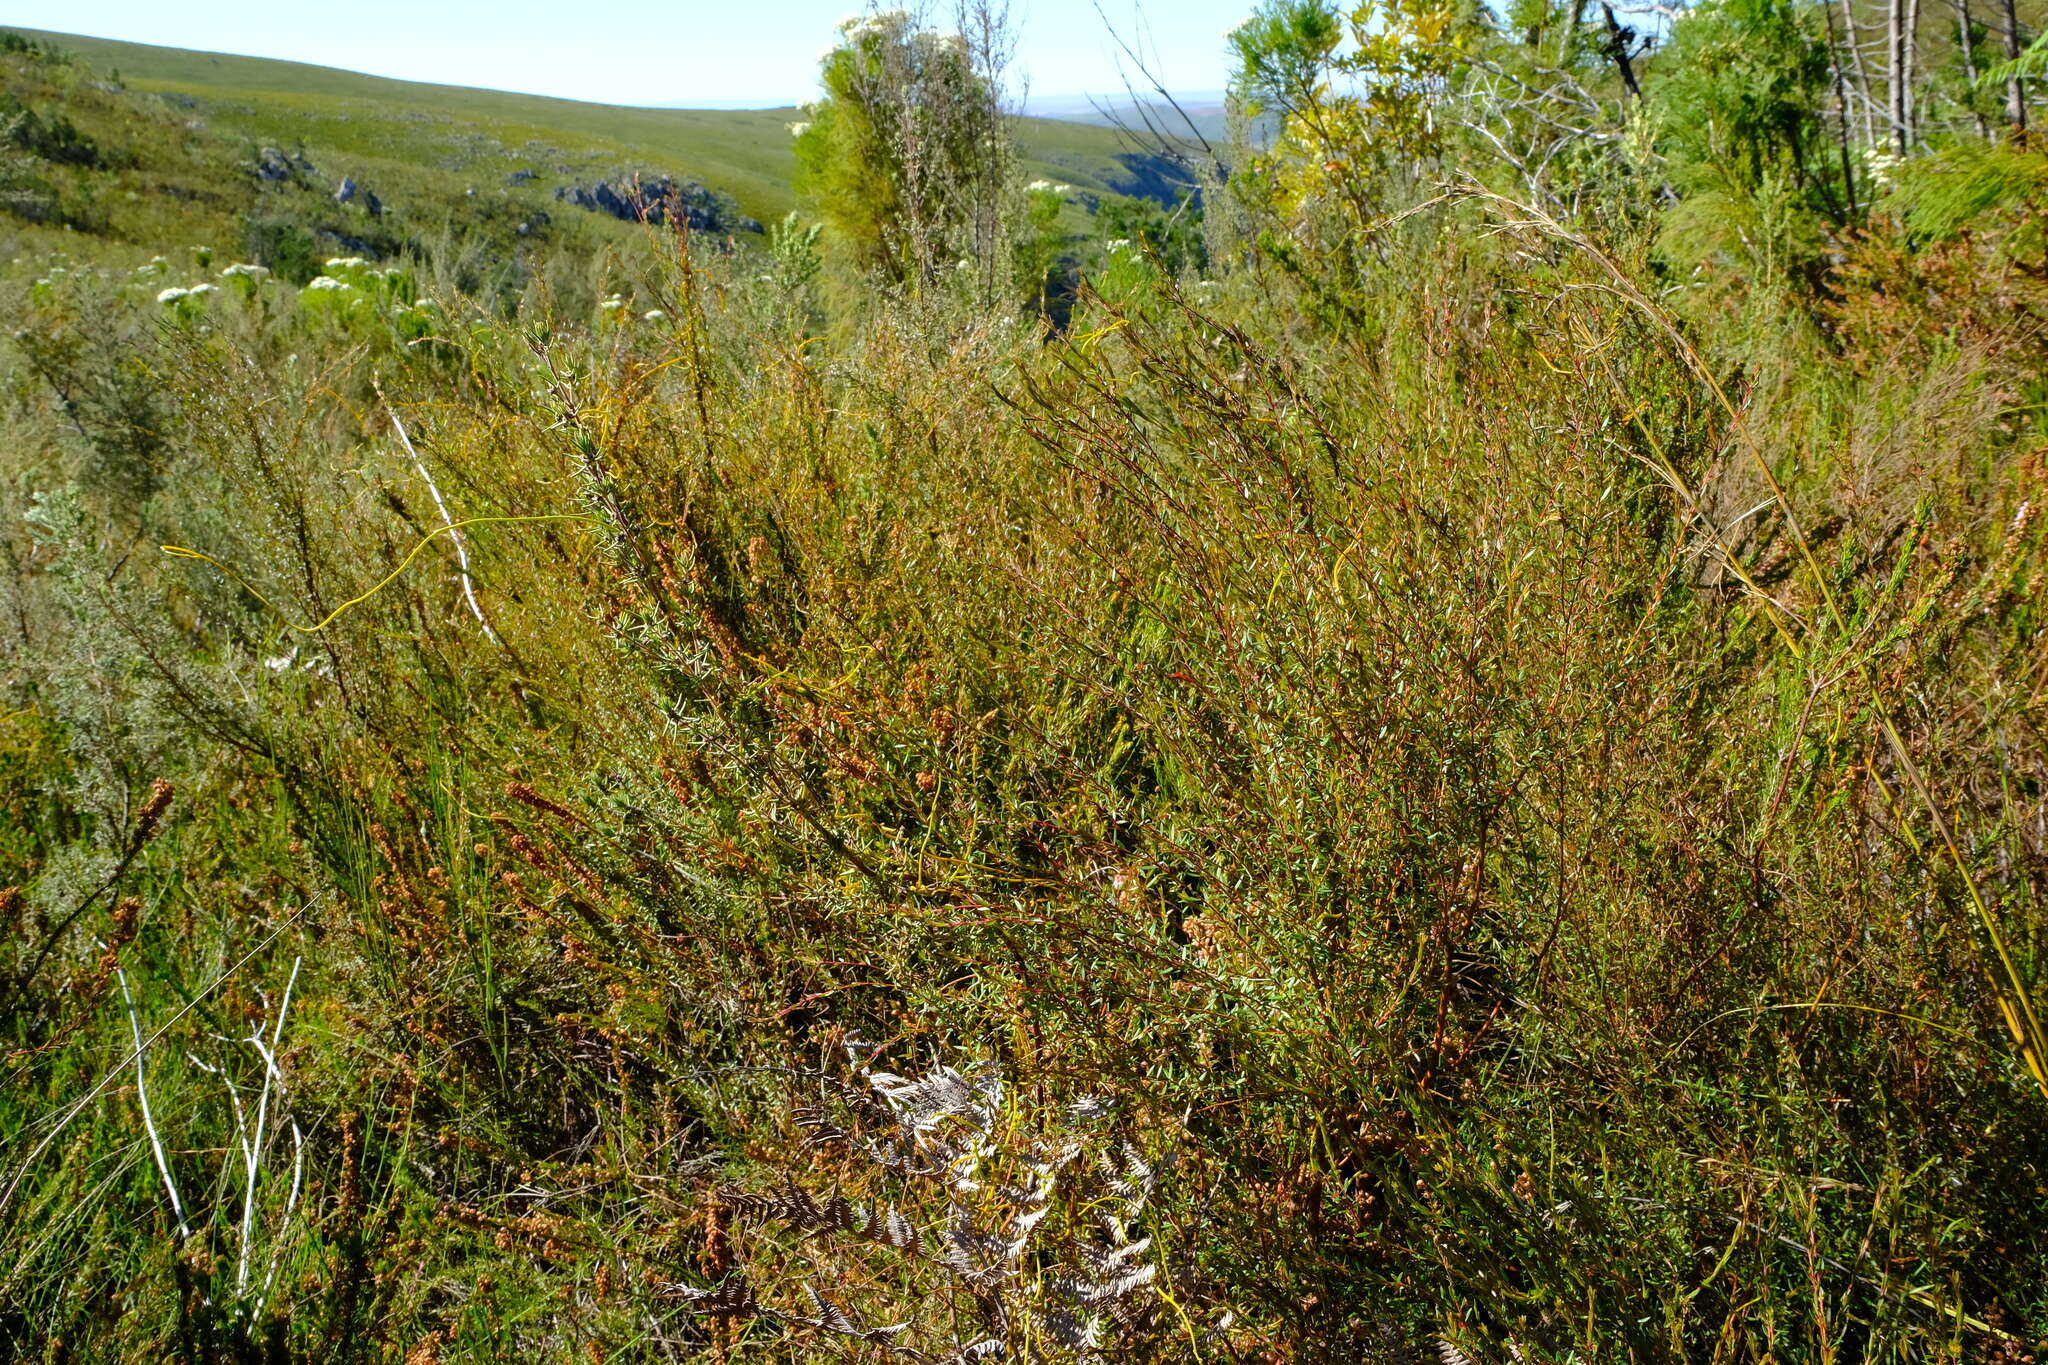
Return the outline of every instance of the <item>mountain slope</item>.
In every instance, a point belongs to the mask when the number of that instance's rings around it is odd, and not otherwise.
[[[546,189],[626,168],[696,178],[733,197],[745,212],[764,221],[779,217],[795,204],[791,183],[795,168],[787,125],[801,115],[793,109],[738,111],[632,108],[470,88],[402,81],[294,62],[185,50],[17,28],[22,35],[61,48],[92,67],[116,73],[128,88],[165,97],[221,133],[304,152],[332,180],[347,175],[369,184],[403,166],[473,177],[479,193],[522,171],[532,174],[531,188]],[[1018,132],[1028,174],[1060,179],[1092,192],[1141,192],[1162,183],[1163,163],[1133,150],[1114,130],[1043,119],[1023,119]]]

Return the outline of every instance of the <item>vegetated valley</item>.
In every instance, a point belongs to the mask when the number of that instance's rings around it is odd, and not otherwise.
[[[2037,9],[2009,0],[1705,0],[1665,18],[1576,3],[1266,0],[1231,34],[1233,138],[1015,119],[998,22],[870,13],[832,33],[812,106],[753,114],[613,109],[27,31],[0,35],[0,1069],[0,1361],[493,1362],[2027,1362],[2048,1342],[2048,539],[2048,191]]]

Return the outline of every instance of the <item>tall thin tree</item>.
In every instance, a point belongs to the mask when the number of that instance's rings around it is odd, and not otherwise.
[[[1906,150],[1919,143],[1919,104],[1916,88],[1918,77],[1918,37],[1921,14],[1921,0],[1906,0],[1903,39],[1903,101]]]
[[[1902,157],[1907,153],[1909,144],[1906,122],[1907,51],[1906,32],[1906,0],[1887,0],[1887,114],[1897,152]]]
[[[1989,138],[1989,130],[1986,118],[1977,106],[1974,98],[1977,81],[1977,72],[1974,51],[1974,33],[1967,0],[1952,0],[1956,14],[1958,34],[1957,42],[1963,64],[1966,88],[1970,95],[1971,112],[1979,138]]]
[[[1857,214],[1857,199],[1850,143],[1849,120],[1849,93],[1842,61],[1841,44],[1836,34],[1832,5],[1822,4],[1828,32],[1830,74],[1836,97],[1838,118],[1837,123],[1838,142],[1843,178],[1846,210],[1851,219]]]
[[[1875,104],[1869,73],[1863,55],[1863,40],[1856,26],[1853,0],[1842,0],[1842,16],[1851,71],[1854,75],[1855,85],[1862,126],[1862,143],[1866,148],[1876,145],[1872,117]]]
[[[2025,94],[2022,77],[2015,71],[2008,79],[2006,85],[2006,112],[2008,124],[2017,132],[2024,132],[2027,127]],[[2016,62],[2021,54],[2020,30],[2015,0],[2002,0],[2003,38],[2004,53],[2007,63]]]

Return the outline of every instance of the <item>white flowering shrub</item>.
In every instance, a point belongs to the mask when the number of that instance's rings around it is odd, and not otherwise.
[[[227,267],[220,272],[219,278],[223,284],[244,299],[254,298],[270,279],[270,272],[266,267],[251,263],[237,263]]]
[[[324,273],[307,282],[299,294],[302,311],[326,325],[356,334],[365,339],[381,335],[403,348],[436,336],[446,321],[437,300],[419,295],[413,275],[400,267],[381,267],[361,257],[337,257],[326,260]],[[233,268],[245,271],[237,278],[258,287],[264,276],[250,273],[262,267]]]
[[[185,287],[168,287],[158,292],[155,297],[157,303],[167,308],[172,316],[180,320],[190,320],[198,316],[203,310],[208,297],[216,292],[215,286],[207,281]]]

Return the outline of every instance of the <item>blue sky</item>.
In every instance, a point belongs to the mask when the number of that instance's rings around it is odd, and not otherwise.
[[[789,104],[811,97],[817,58],[839,22],[861,8],[861,0],[411,0],[354,0],[338,6],[282,0],[46,0],[9,6],[4,23],[147,43],[297,60],[396,77],[619,103],[691,106]],[[1019,37],[1017,65],[1035,96],[1120,93],[1114,46],[1091,0],[1011,0],[1011,19]],[[1103,0],[1103,9],[1126,36],[1140,36],[1170,86],[1177,91],[1219,91],[1226,81],[1222,34],[1248,16],[1255,0],[1151,0],[1140,10],[1129,0]]]

